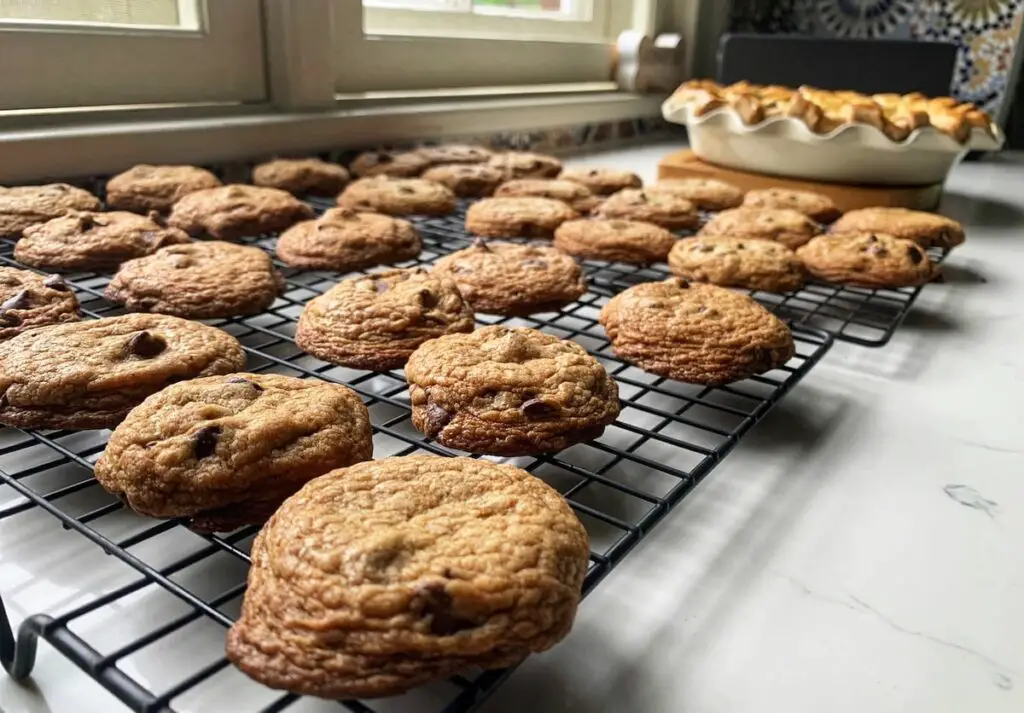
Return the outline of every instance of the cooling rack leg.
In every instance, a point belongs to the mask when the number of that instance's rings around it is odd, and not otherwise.
[[[15,640],[8,616],[1,596],[0,599],[0,662],[11,677],[18,681],[26,679],[35,665],[38,636],[49,617],[33,617],[25,621],[19,629],[17,640]]]

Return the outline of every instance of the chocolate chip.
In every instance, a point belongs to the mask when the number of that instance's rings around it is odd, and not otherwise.
[[[434,307],[438,304],[438,297],[429,290],[423,289],[417,295],[422,306],[428,309]]]
[[[548,266],[548,262],[544,260],[537,258],[529,258],[522,261],[522,266],[527,267],[545,268]]]
[[[908,255],[911,260],[914,264],[918,264],[923,260],[923,256],[919,249],[914,246],[908,247]]]
[[[6,327],[14,327],[22,323],[23,319],[19,315],[5,311],[0,311],[0,324]]]
[[[379,153],[371,156],[372,161],[381,164],[387,164],[393,162],[394,158],[392,154],[388,153]]]
[[[426,435],[433,437],[437,435],[452,419],[452,414],[447,411],[436,403],[430,402],[425,408],[426,421],[425,428]]]
[[[599,171],[596,169],[592,169],[588,171],[588,175],[592,177],[599,175]]]
[[[200,429],[192,436],[194,454],[197,459],[201,459],[212,455],[215,451],[221,432],[221,426],[211,425]]]
[[[389,285],[386,281],[382,280],[374,280],[374,288],[377,293],[380,294],[388,291]]]
[[[45,278],[43,282],[44,286],[57,291],[69,291],[70,288],[64,278],[61,275],[53,274]]]
[[[641,191],[637,196],[640,202],[645,204],[648,200],[647,194]]]
[[[84,231],[88,231],[92,229],[95,225],[95,221],[92,216],[86,214],[78,215],[78,226],[80,230]]]
[[[452,611],[452,600],[441,583],[433,583],[418,588],[417,594],[422,602],[420,609],[423,615],[430,617],[430,632],[437,636],[450,636],[467,629],[475,628],[476,624],[469,620],[455,615]]]
[[[696,248],[699,252],[704,253],[708,253],[712,252],[716,249],[713,245],[709,245],[705,244],[706,245],[700,245]]]
[[[682,289],[688,289],[690,286],[688,282],[684,279],[680,277],[673,278],[673,283],[678,287]]]
[[[167,345],[164,339],[147,331],[141,331],[133,336],[129,341],[127,346],[129,354],[145,358],[155,357],[166,349]]]
[[[2,303],[0,303],[0,311],[4,311],[14,309],[23,309],[29,306],[30,300],[30,294],[27,289],[23,289]]]
[[[405,195],[411,195],[415,193],[414,189],[410,187],[406,186],[397,186],[397,193]]]
[[[889,251],[883,246],[879,245],[874,247],[872,251],[875,256],[881,257],[885,257],[889,255]]]
[[[557,407],[539,399],[530,399],[522,404],[520,408],[523,414],[529,417],[540,417],[552,414],[558,410]]]
[[[734,246],[738,249],[745,249],[745,244],[743,243],[736,243],[736,246]]]
[[[240,376],[234,376],[227,379],[225,383],[238,384],[246,384],[252,387],[257,391],[263,391],[264,389],[258,384],[250,380]]]
[[[874,235],[870,235],[868,238],[868,242],[874,243],[878,242],[878,238]]]

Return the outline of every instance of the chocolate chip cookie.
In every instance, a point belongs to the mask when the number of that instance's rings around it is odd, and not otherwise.
[[[245,354],[237,340],[228,333],[201,323],[157,314],[132,314],[33,329],[0,344],[0,423],[23,428],[91,429],[112,427],[124,419],[128,412],[150,395],[175,382],[205,376],[239,371],[245,363]]]
[[[797,254],[811,274],[824,281],[872,288],[917,286],[929,282],[938,275],[939,269],[931,261],[925,250],[912,241],[880,233],[839,233],[816,237],[798,250]]]
[[[198,167],[186,165],[155,165],[139,164],[111,178],[106,184],[106,201],[109,208],[145,214],[152,210],[164,213],[169,211],[176,202],[186,195],[200,190],[219,187],[223,184],[212,172]]]
[[[665,179],[648,186],[646,190],[650,193],[666,193],[684,198],[694,204],[698,209],[708,211],[720,211],[737,207],[742,204],[744,197],[744,191],[740,188],[727,182],[715,179],[699,178],[684,178],[682,179]]]
[[[352,173],[361,178],[376,176],[387,176],[403,178],[409,178],[418,176],[431,165],[429,160],[419,153],[414,151],[367,151],[358,155],[349,166]]]
[[[378,214],[357,212],[348,208],[334,208],[327,211],[318,219],[297,224],[283,233],[277,243],[276,252],[278,258],[290,266],[303,269],[335,270],[345,272],[375,265],[399,262],[415,258],[422,251],[420,237],[413,226],[406,220]]]
[[[447,187],[457,196],[468,198],[478,198],[491,196],[504,179],[502,172],[496,168],[483,164],[442,164],[426,170],[422,175],[423,179],[439,183]]]
[[[476,311],[497,314],[520,316],[556,310],[574,301],[586,292],[586,282],[579,265],[567,254],[550,247],[504,243],[485,243],[481,240],[469,248],[454,252],[438,260],[433,269],[436,274],[448,276],[457,284],[461,293]]]
[[[719,236],[764,239],[776,241],[794,250],[822,232],[821,226],[800,212],[789,209],[767,209],[743,207],[724,211],[713,217],[700,231],[700,236]]]
[[[676,243],[668,257],[669,266],[673,273],[691,281],[775,292],[787,292],[801,288],[805,281],[805,272],[803,264],[793,251],[778,242],[746,238],[710,237],[695,237],[682,240]]]
[[[518,663],[530,653],[547,650],[570,632],[588,565],[589,541],[585,530],[563,498],[541,480],[516,467],[477,459],[413,456],[372,461],[337,470],[311,481],[282,505],[254,540],[248,584],[240,618],[227,633],[227,657],[246,674],[267,686],[330,699],[385,697],[472,668],[499,668]]]
[[[531,329],[488,326],[469,334],[449,335],[426,343],[413,353],[406,367],[414,426],[443,445],[468,452],[508,456],[519,456],[560,451],[576,443],[597,439],[619,414],[618,387],[599,362],[576,343]]]
[[[158,518],[189,518],[196,530],[223,531],[265,522],[283,501],[309,481],[333,469],[369,460],[373,452],[368,409],[350,388],[313,379],[300,379],[274,374],[237,373],[225,376],[212,376],[174,384],[147,398],[116,428],[95,467],[95,477],[106,490],[119,496],[137,513]]]
[[[336,196],[350,180],[349,172],[342,166],[314,158],[303,159],[276,159],[256,166],[252,173],[252,181],[255,185],[280,189],[296,195]]]
[[[630,263],[645,265],[665,260],[677,238],[666,230],[650,223],[622,220],[573,220],[562,224],[555,232],[554,246],[572,255],[589,259]]]
[[[78,321],[80,317],[80,306],[73,290],[59,275],[39,275],[33,272],[9,267],[0,267],[0,341],[10,339],[27,330],[49,325]]]
[[[950,248],[963,244],[965,238],[963,225],[947,217],[931,213],[900,208],[884,207],[877,207],[850,211],[833,224],[832,230],[837,233],[847,233],[874,232],[911,240],[923,248],[933,247]]]
[[[179,229],[167,226],[155,211],[149,217],[123,211],[73,213],[26,229],[21,240],[15,245],[14,256],[19,262],[42,269],[70,271],[79,270],[107,270],[115,268],[126,260],[151,254],[163,246],[191,242],[189,236]]]
[[[208,236],[222,241],[246,237],[254,237],[283,230],[299,221],[313,218],[315,214],[311,207],[285,191],[275,188],[241,185],[229,185],[223,187],[201,190],[188,194],[175,204],[168,219],[169,225],[179,228],[194,236]]]
[[[284,279],[274,267],[269,255],[261,249],[219,241],[207,241],[166,247],[149,256],[131,260],[123,264],[105,289],[105,297],[133,312],[153,312],[195,319],[211,319],[256,314],[271,306],[284,287]]]
[[[579,217],[579,213],[562,201],[549,198],[502,196],[482,199],[469,207],[466,214],[465,224],[467,231],[485,237],[508,237],[551,238],[557,227],[565,222]]]
[[[451,279],[418,268],[409,270],[394,270],[346,279],[324,294],[309,302],[303,311],[297,327],[296,342],[303,350],[324,361],[352,368],[383,371],[402,367],[412,353],[424,342],[446,334],[472,331],[474,327],[473,311]]]
[[[18,238],[27,227],[40,224],[74,211],[97,211],[101,209],[100,201],[89,192],[63,183],[35,186],[0,187],[0,237]]]
[[[582,169],[566,169],[559,175],[559,179],[578,183],[587,187],[594,195],[607,196],[627,188],[641,188],[643,184],[642,179],[634,173],[627,171],[605,168]]]
[[[430,166],[460,164],[478,164],[487,162],[493,155],[492,151],[481,146],[462,144],[443,144],[445,145],[421,147],[414,152],[425,159]]]
[[[598,218],[632,220],[651,223],[672,230],[695,229],[700,225],[700,218],[695,206],[689,200],[670,193],[648,192],[641,189],[625,189],[607,198],[593,214]]]
[[[749,191],[744,198],[743,205],[754,208],[787,209],[795,210],[820,223],[830,223],[839,218],[842,213],[831,198],[817,192],[780,188],[769,188]]]
[[[602,201],[585,186],[576,182],[557,179],[516,179],[502,184],[495,192],[495,197],[538,197],[558,200],[567,204],[579,213],[588,213]]]
[[[488,161],[489,165],[500,170],[506,180],[525,178],[556,178],[561,172],[563,167],[560,160],[552,156],[528,152],[512,151],[493,155]]]
[[[364,212],[377,212],[392,215],[447,215],[456,209],[456,199],[451,190],[442,184],[420,179],[404,179],[385,176],[377,176],[358,180],[349,185],[338,197],[337,202],[341,207]]]
[[[660,282],[645,283],[631,287],[613,298],[601,310],[600,319],[618,356],[649,372],[689,383],[719,385],[743,379],[772,370],[786,363],[796,352],[790,328],[752,299],[729,289],[709,284],[691,284],[679,277]]]

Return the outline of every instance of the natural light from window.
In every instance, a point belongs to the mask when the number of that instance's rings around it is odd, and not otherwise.
[[[198,0],[0,0],[0,22],[27,22],[149,26],[190,29],[198,26]]]
[[[522,17],[553,20],[587,21],[592,13],[592,3],[588,0],[363,0],[363,5],[371,8],[478,14],[492,16]]]

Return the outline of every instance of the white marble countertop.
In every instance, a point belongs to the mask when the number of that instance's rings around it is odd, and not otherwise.
[[[530,658],[482,709],[488,713],[592,711],[719,713],[774,711],[845,713],[1018,713],[1024,709],[1024,237],[1024,156],[1007,156],[996,163],[965,163],[952,177],[943,211],[967,223],[969,241],[946,261],[946,283],[928,286],[889,346],[873,349],[837,343],[825,359],[587,599],[569,638],[549,653]],[[0,674],[0,708],[9,713],[111,713],[119,704],[43,643],[31,687],[21,687]],[[32,582],[4,547],[0,529],[0,587],[15,619],[55,601],[65,606],[80,595],[71,576]],[[666,145],[576,159],[578,165],[616,165],[632,168],[652,180]],[[52,566],[59,570],[77,555],[74,549],[53,553]]]

